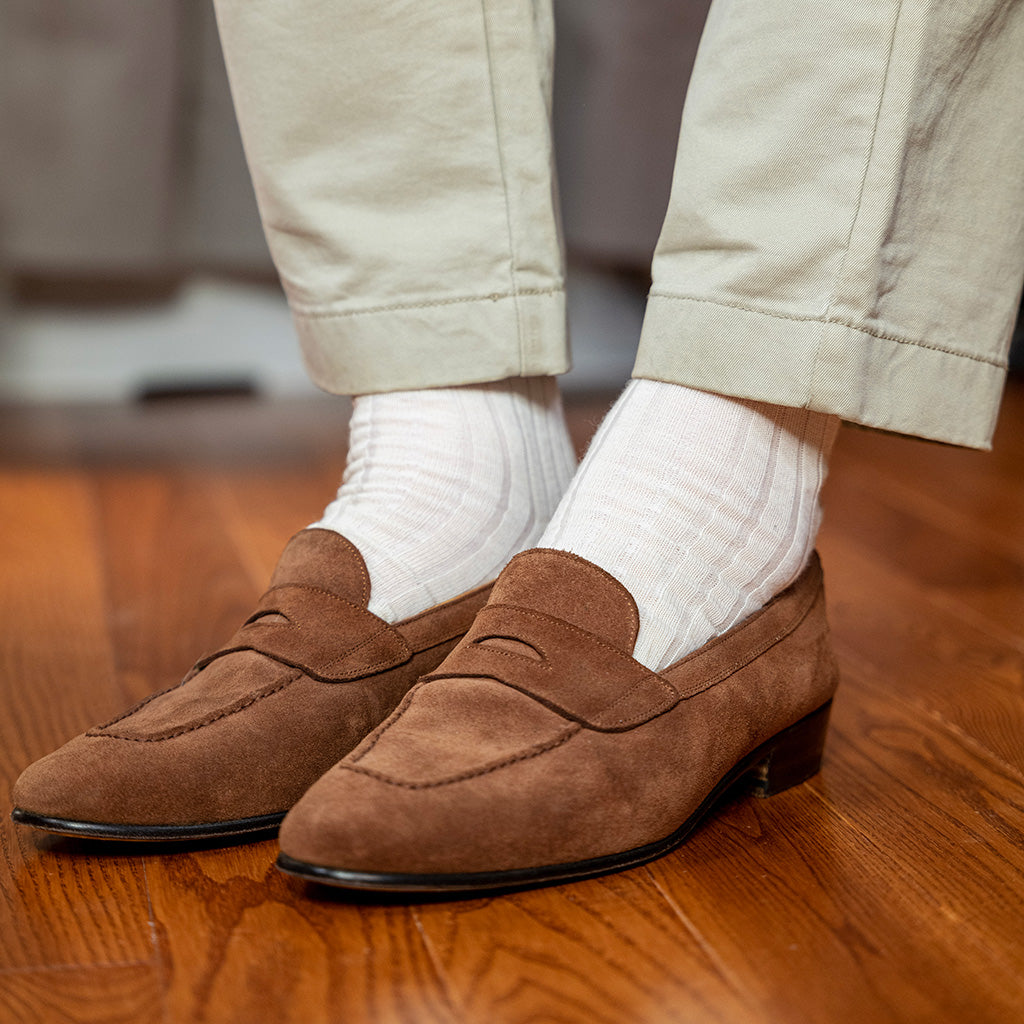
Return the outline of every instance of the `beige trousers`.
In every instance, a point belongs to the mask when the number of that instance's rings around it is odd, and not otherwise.
[[[653,262],[653,285],[634,374],[730,395],[830,412],[864,425],[981,448],[990,445],[1024,268],[1024,2],[998,0],[717,0],[711,11],[688,93],[669,208]],[[553,31],[548,0],[215,0],[232,87],[265,230],[288,297],[311,376],[329,392],[356,393],[429,387],[562,372],[568,367],[561,249],[550,136],[550,95]]]

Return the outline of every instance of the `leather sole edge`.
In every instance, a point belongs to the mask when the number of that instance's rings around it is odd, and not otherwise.
[[[149,825],[91,822],[45,816],[15,806],[11,813],[12,822],[48,832],[77,838],[100,839],[139,842],[187,841],[245,836],[253,839],[276,836],[286,812],[281,812],[220,822],[210,822],[181,825]]]

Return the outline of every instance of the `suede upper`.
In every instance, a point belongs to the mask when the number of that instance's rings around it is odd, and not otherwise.
[[[342,871],[441,874],[529,869],[611,855],[660,840],[677,830],[716,785],[747,754],[829,702],[836,685],[836,667],[828,641],[820,566],[816,557],[792,586],[740,625],[658,674],[631,658],[638,627],[636,607],[626,588],[599,567],[564,551],[534,549],[515,557],[496,582],[490,600],[464,638],[435,672],[423,678],[382,725],[310,789],[285,820],[281,835],[282,852],[292,860]]]
[[[358,549],[334,531],[308,528],[291,539],[256,610],[224,647],[201,659],[179,685],[152,696],[111,721],[88,731],[28,768],[14,786],[16,807],[44,817],[81,822],[134,825],[189,825],[229,821],[285,812],[311,783],[357,743],[392,710],[420,674],[434,668],[465,631],[490,590],[486,586],[392,626],[366,610],[371,585]]]

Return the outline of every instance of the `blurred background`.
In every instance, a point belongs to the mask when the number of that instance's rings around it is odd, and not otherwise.
[[[0,399],[11,401],[117,400],[203,391],[296,395],[313,391],[301,367],[287,310],[262,235],[232,107],[210,0],[6,0],[0,13],[3,174],[0,180]],[[684,93],[709,0],[556,0],[559,47],[556,78],[555,127],[570,265],[570,317],[576,365],[566,384],[579,390],[615,387],[628,376],[639,331],[650,260],[667,200]]]
[[[203,391],[296,395],[313,392],[301,366],[285,304],[263,239],[231,104],[210,0],[6,0],[0,10],[0,152],[0,399],[10,401],[116,400]],[[570,315],[575,365],[565,385],[583,390],[616,387],[629,373],[641,321],[649,264],[667,199],[683,98],[709,0],[555,0],[559,47],[556,74],[555,129],[570,268]]]

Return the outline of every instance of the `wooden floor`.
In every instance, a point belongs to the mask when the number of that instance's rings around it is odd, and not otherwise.
[[[734,801],[677,853],[614,877],[500,898],[403,905],[356,904],[285,878],[274,869],[275,843],[158,852],[45,837],[5,821],[0,826],[0,1022],[35,1022],[467,1022],[487,1024],[954,1022],[1019,1024],[1024,1015],[1024,389],[1019,381],[1008,390],[995,454],[979,454],[849,429],[840,439],[828,488],[822,549],[843,679],[823,772],[811,782],[767,801]],[[262,587],[282,542],[323,504],[339,478],[345,405],[324,400],[298,406],[234,401],[133,410],[0,410],[0,573],[0,803],[21,768],[77,732],[180,676],[194,658],[232,632]],[[596,399],[571,406],[575,436],[583,444],[606,404]]]

